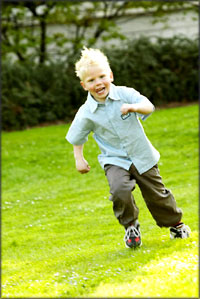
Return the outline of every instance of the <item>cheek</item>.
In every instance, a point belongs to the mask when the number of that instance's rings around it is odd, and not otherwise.
[[[91,85],[89,84],[85,84],[85,88],[83,88],[87,91],[90,91],[91,89]]]
[[[110,86],[110,85],[112,81],[111,80],[107,80],[105,83],[105,85]]]
[[[90,85],[90,90],[93,91],[91,90],[95,90],[95,85],[93,84]]]

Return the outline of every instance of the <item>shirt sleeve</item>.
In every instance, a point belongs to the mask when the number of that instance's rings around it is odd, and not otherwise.
[[[137,91],[133,88],[131,88],[127,87],[126,90],[127,98],[129,103],[133,104],[135,103],[150,102],[147,97],[146,97],[142,95]],[[153,112],[152,112],[148,114],[145,114],[137,113],[135,114],[143,120],[143,122],[147,118],[154,112],[155,108],[153,104],[151,103],[153,106]]]
[[[82,106],[77,113],[67,133],[66,137],[67,141],[74,145],[81,145],[85,143],[88,139],[88,136],[91,131],[92,131],[91,126],[91,122],[88,118],[84,117],[84,110]]]

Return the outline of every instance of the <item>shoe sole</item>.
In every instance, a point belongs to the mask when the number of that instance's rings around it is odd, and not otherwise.
[[[140,244],[136,246],[130,247],[125,243],[125,246],[126,248],[135,249],[142,246],[142,240]]]
[[[178,239],[186,239],[190,237],[190,235],[188,235],[184,237],[179,237],[171,236],[170,234],[170,238],[171,240]]]

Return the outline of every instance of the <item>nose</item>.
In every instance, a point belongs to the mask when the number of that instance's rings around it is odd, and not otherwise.
[[[96,86],[97,85],[100,85],[101,83],[101,81],[98,77],[95,81]]]

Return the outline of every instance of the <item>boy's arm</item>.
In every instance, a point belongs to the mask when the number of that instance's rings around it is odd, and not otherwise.
[[[129,112],[136,112],[142,114],[149,114],[153,112],[154,110],[154,106],[146,97],[142,102],[138,103],[128,104],[123,104],[120,109],[122,113],[123,114],[127,114]]]
[[[90,165],[89,167],[88,163],[84,158],[83,153],[83,149],[84,145],[75,145],[73,146],[74,150],[74,156],[76,164],[76,169],[82,174],[86,173],[90,171]]]

